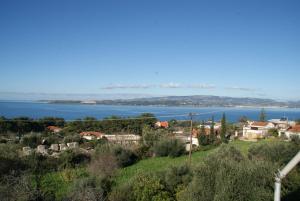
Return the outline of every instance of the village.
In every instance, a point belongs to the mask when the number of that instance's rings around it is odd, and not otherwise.
[[[291,140],[293,138],[300,138],[300,125],[295,121],[291,121],[284,117],[279,119],[273,119],[266,121],[247,121],[234,124],[234,128],[227,135],[228,140],[233,140],[250,141],[255,142],[262,139],[269,138],[280,138],[287,141]],[[195,149],[203,145],[199,140],[200,135],[205,134],[208,138],[213,129],[215,137],[219,139],[221,138],[220,134],[222,125],[221,122],[202,121],[196,126],[191,129],[187,126],[170,126],[170,122],[166,121],[157,121],[155,124],[155,129],[165,130],[169,137],[179,140],[185,144],[186,151],[190,151],[190,148]],[[143,140],[143,136],[135,134],[123,133],[106,134],[99,131],[84,131],[79,133],[81,140],[87,142],[92,141],[103,140],[109,143],[127,147],[140,144]],[[89,153],[94,151],[92,146],[80,146],[79,142],[72,142],[53,144],[47,144],[46,140],[42,140],[42,144],[38,144],[36,148],[33,148],[28,146],[22,147],[23,155],[29,155],[34,152],[55,157],[58,157],[61,152],[72,149],[79,149],[83,152]],[[57,126],[48,126],[46,130],[54,135],[59,136],[63,129]],[[205,133],[200,133],[202,129]],[[190,144],[192,141],[192,147]]]

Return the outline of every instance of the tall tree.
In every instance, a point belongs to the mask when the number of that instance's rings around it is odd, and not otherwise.
[[[205,129],[204,121],[202,121],[202,123],[200,127],[200,131],[198,140],[200,145],[207,145],[208,143],[208,138],[206,134]]]
[[[262,108],[260,114],[260,118],[259,116],[260,121],[265,122],[266,120],[266,114],[264,108]]]
[[[227,129],[226,121],[226,117],[225,113],[223,113],[221,121],[221,134],[220,132],[221,136],[221,141],[226,143],[227,141],[226,137]]]
[[[212,116],[210,128],[210,135],[209,133],[210,136],[209,137],[210,143],[214,143],[215,141],[215,133],[214,124],[215,124],[214,120],[214,116]]]

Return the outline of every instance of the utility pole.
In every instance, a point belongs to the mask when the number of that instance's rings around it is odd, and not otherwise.
[[[193,113],[189,113],[190,119],[190,128],[191,126],[190,131],[190,142],[189,157],[189,164],[191,167],[191,160],[192,148],[192,144],[193,130],[193,116],[194,114]]]

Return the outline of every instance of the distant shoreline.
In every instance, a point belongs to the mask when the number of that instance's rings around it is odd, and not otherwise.
[[[0,104],[5,102],[10,103],[32,103],[55,104],[76,105],[92,105],[113,106],[121,106],[150,107],[181,107],[208,108],[217,108],[215,107],[225,108],[248,109],[246,108],[253,109],[263,108],[268,109],[300,109],[300,107],[277,106],[272,106],[252,105],[253,106],[247,105],[235,105],[237,106],[231,105],[233,106],[225,105],[212,105],[208,106],[200,105],[179,105],[181,104],[175,105],[169,105],[149,104],[144,104],[146,105],[138,104],[129,104],[131,103],[125,104],[111,104],[95,103],[83,102],[78,100],[74,101],[56,100],[0,100]]]

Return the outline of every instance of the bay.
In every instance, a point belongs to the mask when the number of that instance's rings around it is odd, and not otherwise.
[[[144,113],[153,113],[158,119],[163,120],[177,119],[178,120],[185,120],[189,119],[188,115],[190,112],[198,114],[195,117],[196,120],[207,120],[214,114],[215,119],[219,121],[224,111],[230,123],[238,121],[241,116],[245,116],[253,120],[258,120],[261,108],[233,108],[211,107],[207,108],[191,107],[176,107],[154,106],[131,106],[109,105],[98,105],[76,104],[53,104],[37,102],[28,102],[0,101],[0,115],[9,118],[24,116],[30,117],[35,119],[45,117],[61,117],[67,120],[73,120],[86,117],[93,117],[100,119],[114,115],[124,117],[134,117]],[[284,117],[287,117],[291,120],[300,119],[300,108],[265,108],[267,119],[272,119]]]

